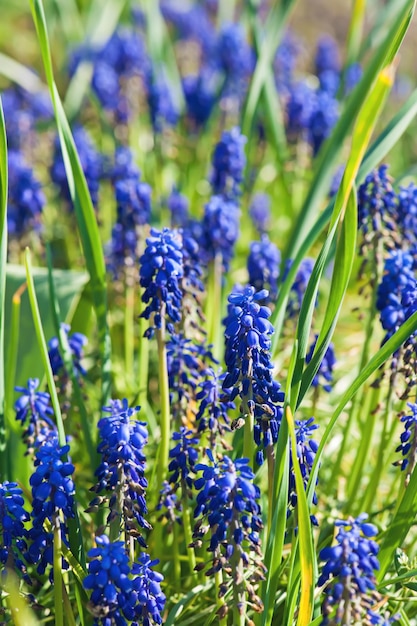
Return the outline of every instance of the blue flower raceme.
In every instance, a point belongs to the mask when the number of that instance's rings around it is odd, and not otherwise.
[[[53,416],[53,410],[50,404],[50,395],[46,392],[37,391],[39,384],[39,379],[28,379],[27,388],[18,386],[14,389],[22,394],[16,401],[14,406],[16,413],[16,420],[20,421],[25,428],[22,437],[28,448],[37,447],[43,437],[44,431],[55,431],[55,425],[50,416]]]
[[[240,187],[243,180],[243,172],[245,167],[246,161],[244,150],[244,146],[247,140],[245,136],[241,134],[239,127],[235,127],[228,131],[224,131],[220,140],[216,146],[213,154],[212,161],[213,170],[211,180],[213,191],[215,195],[222,195],[232,200],[236,200],[240,194]]]
[[[295,427],[297,456],[301,471],[304,487],[306,489],[318,447],[317,442],[312,438],[314,431],[319,427],[314,422],[314,417],[304,420],[295,420]],[[297,500],[296,485],[293,461],[292,451],[290,448],[290,464],[288,510],[288,515],[297,506]],[[311,514],[311,520],[314,525],[318,525],[316,517]],[[313,504],[317,504],[317,497],[315,492],[313,498]]]
[[[244,29],[240,24],[230,23],[224,25],[219,34],[217,48],[218,60],[219,66],[223,71],[226,77],[225,85],[223,89],[223,95],[235,97],[239,99],[244,95],[246,89],[247,83],[254,66],[254,56],[252,50],[246,40]]]
[[[182,491],[191,491],[193,483],[190,473],[194,473],[195,464],[198,459],[198,451],[196,447],[199,442],[199,438],[195,436],[192,430],[185,427],[181,427],[180,431],[173,433],[172,438],[175,445],[169,452],[170,463],[168,469],[170,473],[169,478],[170,483],[177,487],[181,486]]]
[[[87,373],[81,362],[84,356],[84,347],[88,341],[86,336],[79,332],[75,332],[69,335],[70,327],[68,324],[62,324],[61,326],[66,334],[73,362],[74,371],[77,376],[85,376]],[[53,337],[48,343],[48,353],[53,373],[56,377],[62,375],[62,371],[65,366],[62,357],[60,350],[59,341],[57,337]]]
[[[261,241],[255,241],[250,244],[250,252],[247,261],[247,266],[249,277],[249,283],[258,291],[266,288],[269,292],[269,301],[275,302],[278,294],[278,282],[281,257],[280,252],[275,244],[269,240],[268,235],[263,235]]]
[[[277,89],[280,94],[286,94],[293,80],[293,75],[297,60],[297,58],[301,50],[300,42],[299,42],[291,31],[287,31],[277,49],[274,60],[274,72]]]
[[[152,569],[158,561],[151,561],[147,554],[142,553],[138,561],[130,565],[124,542],[120,541],[111,542],[106,535],[96,536],[96,546],[87,553],[90,560],[88,567],[88,573],[83,582],[84,589],[91,590],[89,608],[95,618],[94,625],[108,626],[113,623],[119,626],[126,626],[132,622],[148,626],[155,624],[162,624],[161,614],[165,604],[165,597],[161,590],[160,586],[163,576]]]
[[[320,38],[317,45],[315,60],[315,71],[317,76],[320,76],[323,72],[330,71],[337,73],[340,71],[341,67],[340,56],[337,42],[330,36],[327,35]]]
[[[105,175],[104,161],[102,156],[96,149],[90,137],[85,129],[80,126],[76,126],[73,130],[74,141],[76,146],[82,169],[83,170],[94,207],[97,208],[98,202],[98,194],[100,181]],[[71,208],[72,204],[65,168],[64,162],[60,146],[59,137],[56,137],[53,161],[50,171],[51,179],[59,189],[62,199],[66,201]]]
[[[209,119],[216,101],[216,83],[214,75],[212,71],[201,71],[199,75],[190,75],[183,78],[182,83],[188,118],[193,123],[197,131],[199,127],[204,126]]]
[[[228,412],[236,407],[234,402],[230,400],[230,391],[226,392],[222,390],[222,384],[226,375],[215,371],[214,368],[207,368],[203,375],[204,379],[199,382],[200,389],[196,395],[196,399],[198,403],[198,410],[196,416],[196,420],[198,424],[198,431],[203,432],[209,429],[209,441],[211,446],[214,447],[217,435],[222,436],[225,430],[230,430]]]
[[[19,570],[27,583],[31,583],[27,574],[23,556],[27,549],[27,531],[24,524],[29,521],[30,517],[24,507],[23,493],[16,483],[6,481],[0,484],[0,534],[2,538],[2,544],[0,548],[0,559],[1,575],[7,574],[8,570],[14,571]]]
[[[75,469],[73,464],[67,460],[69,445],[59,446],[57,433],[50,433],[41,444],[35,455],[35,470],[30,479],[30,484],[32,488],[32,527],[29,531],[28,536],[31,541],[26,557],[29,562],[36,564],[38,573],[43,574],[48,566],[53,566],[53,544],[54,536],[53,531],[56,527],[60,529],[62,540],[68,546],[68,532],[66,520],[75,517],[74,484],[72,478]],[[46,519],[52,526],[52,532],[47,531],[44,527]],[[63,558],[63,568],[69,567]],[[52,576],[52,569],[49,575]]]
[[[97,477],[97,483],[91,490],[98,494],[92,501],[89,510],[94,512],[104,501],[108,501],[110,511],[107,518],[108,524],[117,519],[122,523],[124,531],[137,539],[142,546],[146,548],[146,544],[140,533],[139,529],[151,527],[144,517],[147,512],[145,495],[147,486],[145,475],[146,461],[143,449],[148,440],[147,428],[144,422],[137,421],[134,417],[140,407],[129,408],[126,400],[113,400],[110,406],[102,408],[104,412],[109,414],[101,418],[98,423],[100,438],[97,450],[101,456],[101,462],[95,473]]]
[[[172,191],[167,200],[167,205],[171,213],[171,223],[173,227],[181,228],[186,226],[189,218],[189,202],[187,197],[182,194],[179,190],[174,187]]]
[[[271,218],[270,201],[269,194],[259,192],[254,194],[249,209],[249,213],[253,223],[260,235],[262,235],[268,231],[270,227]]]
[[[287,314],[289,318],[295,317],[300,311],[306,289],[314,267],[314,259],[309,258],[305,258],[301,263],[299,267],[293,284],[291,288],[290,295],[287,307]],[[290,259],[287,264],[287,271],[288,271],[292,263]]]
[[[264,569],[260,544],[260,532],[263,526],[259,503],[260,493],[259,489],[254,483],[254,474],[248,463],[248,459],[238,459],[233,462],[229,457],[223,456],[221,460],[215,461],[212,453],[208,449],[207,454],[212,464],[196,464],[195,469],[203,473],[195,482],[195,487],[199,491],[194,516],[197,520],[193,535],[195,545],[202,545],[207,533],[209,537],[207,552],[213,553],[209,568],[205,573],[210,576],[221,570],[227,577],[220,593],[224,594],[231,584],[234,588],[234,601],[245,603],[246,599],[253,604],[255,610],[261,611],[263,607],[260,599],[256,594],[253,585],[263,578]]]
[[[377,556],[379,548],[373,537],[379,532],[373,524],[366,522],[367,514],[361,514],[357,519],[351,518],[347,520],[338,520],[334,523],[339,530],[336,539],[337,543],[334,547],[329,546],[320,551],[320,557],[325,563],[318,581],[318,586],[326,585],[324,592],[326,596],[322,606],[323,621],[321,626],[346,623],[348,614],[356,621],[362,623],[369,606],[369,593],[375,591],[375,572],[380,568]]]
[[[417,454],[417,432],[416,428],[417,424],[417,404],[413,403],[407,403],[411,414],[404,415],[401,420],[404,426],[404,429],[400,436],[401,444],[396,448],[396,452],[401,452],[403,459],[395,462],[395,465],[400,465],[402,471],[406,471],[407,477],[407,483],[416,464]]]
[[[266,447],[277,441],[279,425],[282,417],[282,408],[280,404],[284,399],[279,383],[272,378],[273,367],[270,354],[271,338],[274,329],[269,319],[271,312],[269,308],[257,303],[268,297],[268,292],[264,290],[258,292],[252,287],[246,287],[242,293],[234,292],[229,297],[229,314],[224,321],[226,342],[225,359],[227,374],[223,382],[223,388],[232,390],[229,398],[233,401],[238,395],[241,399],[240,412],[244,421],[246,413],[251,413],[255,419],[254,434],[256,444]],[[262,461],[260,455],[257,460]]]
[[[333,381],[333,371],[336,361],[333,343],[330,343],[317,372],[312,382],[312,386],[315,387],[322,386],[325,391],[330,392],[331,390],[331,384]],[[316,345],[318,336],[317,334],[306,356],[306,362],[307,364],[311,361]]]
[[[8,154],[8,166],[9,188],[7,215],[7,221],[9,236],[17,240],[33,231],[39,233],[42,229],[41,217],[45,201],[45,197],[43,192],[41,183],[36,179],[32,170],[26,163],[20,151],[10,150]]]
[[[410,246],[414,256],[416,256],[417,220],[417,186],[412,182],[406,187],[400,187],[397,197],[398,201],[397,212],[397,225],[403,238],[404,238],[409,246]]]
[[[234,254],[235,245],[239,235],[239,229],[240,211],[237,205],[234,201],[227,200],[224,196],[216,195],[211,197],[210,201],[206,204],[202,224],[202,233],[199,243],[204,256],[204,260],[208,263],[217,257],[221,259],[224,270],[227,271]]]
[[[140,284],[145,289],[142,299],[147,306],[141,316],[147,319],[151,319],[150,326],[145,333],[147,337],[152,337],[156,329],[161,329],[163,321],[171,335],[174,330],[174,324],[181,320],[181,307],[182,299],[181,280],[184,276],[182,242],[180,232],[165,228],[161,231],[151,228],[151,235],[146,241],[147,246],[140,260]]]
[[[147,74],[146,86],[147,90],[147,99],[152,126],[155,133],[160,133],[166,125],[174,126],[177,122],[179,115],[168,80],[162,67],[149,71]]]
[[[391,178],[388,174],[388,165],[382,164],[375,170],[368,175],[363,183],[358,187],[358,226],[362,231],[364,238],[360,248],[362,255],[366,252],[370,244],[374,238],[379,238],[392,239],[394,236],[398,201],[397,196],[392,186]]]

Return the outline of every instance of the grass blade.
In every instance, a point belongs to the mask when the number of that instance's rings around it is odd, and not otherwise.
[[[6,480],[7,473],[6,432],[5,407],[5,360],[4,337],[5,315],[5,298],[6,276],[7,246],[8,237],[7,228],[7,210],[8,176],[7,147],[5,123],[1,99],[0,97],[0,460],[0,481]]]

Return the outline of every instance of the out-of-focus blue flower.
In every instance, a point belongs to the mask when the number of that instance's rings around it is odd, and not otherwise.
[[[299,53],[301,48],[300,43],[291,31],[287,31],[277,49],[274,60],[274,71],[277,88],[281,94],[286,94],[293,80],[293,74]]]
[[[98,198],[99,184],[105,173],[104,162],[102,155],[96,149],[89,135],[83,127],[78,126],[73,129],[73,137],[83,171],[87,182],[93,205],[97,208],[98,202]],[[59,137],[57,136],[55,140],[55,144],[53,160],[50,170],[51,179],[59,189],[62,198],[72,206],[72,203],[60,145]]]
[[[199,445],[199,440],[191,430],[182,426],[179,432],[174,432],[172,436],[173,442],[177,444],[170,450],[169,455],[170,461],[168,469],[170,473],[169,478],[169,482],[177,486],[181,485],[184,488],[192,489],[193,483],[190,473],[194,473],[195,464],[198,459],[198,451],[195,446]]]
[[[56,427],[50,417],[53,413],[50,403],[50,397],[49,393],[45,392],[36,391],[39,385],[39,379],[28,379],[27,388],[18,386],[14,389],[22,394],[15,403],[16,419],[22,423],[26,428],[23,433],[22,437],[28,447],[37,446],[36,440],[42,435],[43,429],[54,431]]]
[[[371,592],[375,589],[375,571],[379,569],[379,564],[377,556],[379,548],[376,542],[372,539],[378,531],[374,525],[366,522],[367,514],[361,514],[357,519],[351,518],[347,520],[336,520],[335,524],[339,529],[336,539],[337,543],[334,547],[328,546],[321,550],[320,557],[325,563],[318,581],[318,587],[329,582],[325,589],[326,597],[322,606],[323,619],[322,626],[333,623],[332,616],[337,615],[338,623],[345,623],[348,618],[344,612],[348,611],[355,621],[362,622],[368,608],[360,603]]]
[[[180,321],[181,315],[182,292],[180,282],[184,275],[183,262],[182,241],[178,231],[165,228],[161,231],[151,228],[151,235],[146,241],[147,246],[144,253],[140,259],[140,284],[145,289],[142,299],[147,306],[141,316],[148,320],[152,317],[150,328],[144,334],[149,338],[153,336],[155,328],[160,330],[162,322],[162,315],[165,318],[168,330],[172,335],[174,330],[173,324]]]
[[[325,35],[320,38],[317,45],[315,60],[315,72],[318,77],[324,72],[330,70],[339,73],[341,68],[340,56],[337,42],[332,37]]]
[[[2,103],[7,130],[7,139],[9,151],[22,151],[32,138],[31,135],[35,129],[37,123],[51,119],[53,116],[53,109],[49,94],[46,92],[29,92],[20,86],[16,85],[7,89],[1,93]]]
[[[371,626],[390,626],[396,622],[400,621],[400,616],[401,615],[397,614],[393,616],[384,615],[380,615],[369,608],[366,615],[368,622]]]
[[[212,368],[207,368],[204,372],[204,381],[200,377],[199,385],[200,391],[195,395],[199,405],[198,411],[196,415],[196,419],[198,423],[198,431],[202,432],[208,429],[210,442],[214,445],[217,434],[223,435],[224,430],[230,430],[229,423],[228,412],[236,407],[234,402],[230,400],[230,391],[222,392],[222,384],[226,375],[217,372]]]
[[[165,603],[165,597],[161,590],[160,586],[163,576],[152,569],[159,561],[151,561],[148,555],[142,552],[138,561],[130,566],[124,542],[120,541],[112,542],[104,534],[95,538],[97,546],[88,551],[88,556],[91,560],[88,566],[88,573],[83,582],[84,588],[92,591],[90,601],[90,609],[95,617],[95,625],[109,626],[110,623],[125,626],[132,622],[149,626],[153,624],[162,624],[161,614]]]
[[[346,166],[342,165],[337,168],[337,169],[334,174],[329,192],[329,197],[331,198],[337,195],[338,191],[340,187],[343,176],[344,175],[345,167]]]
[[[206,263],[213,261],[217,256],[221,258],[224,270],[227,271],[234,254],[234,249],[239,233],[240,210],[235,202],[231,201],[220,195],[216,195],[211,197],[210,201],[206,204],[202,224],[202,233],[199,243]]]
[[[7,221],[9,236],[17,239],[34,231],[39,233],[42,229],[41,220],[41,216],[45,202],[45,197],[42,190],[42,185],[35,177],[32,170],[25,162],[21,153],[11,149],[8,154],[8,166],[9,188],[7,212]]]
[[[67,460],[69,445],[59,446],[57,433],[50,432],[36,452],[35,459],[35,470],[30,479],[30,484],[32,488],[32,527],[28,533],[30,544],[25,557],[27,561],[37,565],[37,572],[42,575],[48,567],[53,565],[53,555],[54,527],[58,523],[60,528],[62,540],[68,546],[68,532],[66,520],[75,516],[74,485],[72,477],[75,468],[72,463]],[[52,532],[46,531],[43,525],[47,519],[52,525]],[[68,566],[64,558],[61,565],[66,570]],[[51,568],[50,577],[53,575]],[[64,521],[60,520],[63,515]]]
[[[179,228],[185,227],[188,221],[189,217],[189,201],[187,197],[174,187],[170,195],[167,200],[167,205],[171,213],[171,223],[172,227],[176,228],[181,227]]]
[[[275,302],[278,294],[278,281],[281,257],[280,252],[275,244],[269,240],[266,234],[262,236],[261,241],[251,242],[250,247],[250,252],[247,261],[247,266],[249,277],[249,283],[258,291],[266,288],[269,292],[269,301]]]
[[[216,45],[217,41],[215,29],[204,7],[197,5],[185,8],[179,7],[178,3],[174,6],[169,1],[165,0],[160,5],[161,11],[165,19],[174,26],[180,39],[185,40],[191,40],[199,45],[204,61],[209,62],[213,62],[213,57],[217,58],[217,54]]]
[[[75,332],[69,335],[70,327],[68,324],[61,324],[61,327],[64,331],[67,337],[68,343],[71,353],[75,373],[79,376],[85,376],[87,373],[81,362],[84,357],[84,347],[88,341],[86,336],[79,332]],[[59,341],[57,337],[53,337],[48,343],[48,353],[53,373],[56,376],[60,376],[63,372],[64,364],[60,350]]]
[[[188,118],[192,120],[197,127],[204,126],[208,120],[212,112],[217,96],[215,79],[211,72],[203,71],[198,76],[190,75],[183,78],[182,83]]]
[[[194,516],[197,520],[193,534],[195,545],[200,545],[208,532],[210,538],[207,551],[213,553],[209,568],[205,573],[210,576],[222,570],[226,576],[224,593],[230,583],[244,589],[249,595],[249,599],[261,609],[263,602],[255,595],[252,584],[263,578],[264,569],[260,544],[260,532],[263,526],[259,503],[260,493],[259,489],[254,483],[254,474],[248,463],[248,459],[237,459],[233,462],[229,457],[223,456],[220,462],[215,462],[211,450],[206,450],[212,465],[198,464],[194,468],[203,473],[195,482],[195,487],[199,491]],[[239,562],[243,562],[243,566],[250,574],[242,580]]]
[[[22,573],[25,581],[30,584],[30,579],[27,573],[23,555],[26,551],[27,547],[27,531],[24,524],[29,521],[30,517],[24,507],[24,500],[22,496],[22,490],[18,487],[17,483],[6,481],[0,484],[0,532],[2,539],[0,550],[0,564],[6,569],[1,572],[2,576],[7,575],[7,569],[17,570]]]
[[[360,80],[362,78],[363,72],[361,65],[358,63],[354,63],[346,69],[345,76],[345,93],[348,94],[351,92]]]
[[[412,181],[407,187],[401,186],[398,193],[397,220],[397,227],[399,228],[401,235],[412,248],[414,256],[416,252],[417,228],[417,187]]]
[[[318,387],[320,384],[326,392],[331,392],[331,384],[333,381],[333,371],[336,361],[333,343],[330,343],[317,372],[313,379],[312,384],[313,387]],[[307,364],[311,361],[316,346],[318,335],[316,334],[313,342],[306,356],[306,362]]]
[[[109,406],[102,408],[104,412],[110,414],[101,418],[98,423],[100,438],[97,450],[101,456],[101,462],[95,473],[97,477],[97,483],[91,490],[104,496],[93,499],[90,505],[90,510],[94,510],[104,499],[108,499],[110,512],[107,518],[108,523],[117,518],[121,518],[123,522],[123,530],[136,538],[143,547],[147,546],[138,529],[143,528],[149,529],[151,525],[143,518],[147,511],[145,496],[148,481],[145,477],[146,460],[143,450],[148,438],[146,423],[138,421],[134,417],[140,407],[129,408],[126,398],[122,401],[113,400]]]
[[[220,65],[227,77],[227,91],[238,91],[241,87],[242,82],[249,78],[254,66],[254,54],[246,39],[244,28],[240,24],[234,23],[230,23],[223,26],[219,34],[218,41],[218,56]]]
[[[315,90],[304,81],[300,81],[291,85],[286,103],[286,129],[288,137],[290,141],[297,141],[300,137],[304,136],[309,124],[309,121],[315,109]]]
[[[308,138],[313,150],[313,157],[317,154],[324,140],[328,138],[339,116],[338,103],[331,93],[321,90],[317,92],[314,104],[314,108],[310,116],[308,124]]]
[[[269,194],[259,192],[254,194],[249,209],[249,214],[255,227],[261,235],[268,231],[270,227],[271,218],[270,201]]]
[[[211,182],[214,194],[222,195],[232,200],[236,200],[240,193],[240,187],[243,180],[243,174],[246,162],[246,158],[244,148],[247,138],[241,134],[239,127],[235,127],[228,131],[224,131],[220,140],[217,144],[213,153],[212,162],[213,169],[211,177]]]
[[[178,118],[178,112],[168,80],[162,68],[158,68],[148,72],[146,80],[147,100],[153,129],[155,133],[160,133],[166,125],[174,126],[177,122]]]
[[[401,471],[405,471],[407,468],[407,475],[410,475],[416,463],[417,445],[417,433],[416,429],[417,423],[417,404],[413,403],[408,403],[411,414],[405,415],[401,418],[401,421],[404,425],[404,430],[401,434],[400,438],[401,442],[399,446],[396,448],[396,452],[401,452],[403,459],[394,463],[401,466]]]
[[[114,186],[120,180],[126,180],[130,179],[137,180],[140,178],[140,171],[134,160],[134,156],[131,149],[127,146],[118,146],[115,151],[114,162],[111,173],[111,178]]]
[[[335,98],[339,88],[340,82],[340,77],[339,73],[331,70],[325,70],[320,76],[320,92],[325,93],[334,98]]]
[[[304,488],[306,489],[318,447],[317,442],[312,438],[314,431],[319,427],[314,422],[314,417],[304,420],[296,420],[295,425],[297,456],[303,480]],[[296,507],[297,503],[296,483],[295,476],[292,453],[292,449],[290,449],[290,463],[289,486],[289,494],[288,501],[289,507],[288,514]],[[316,518],[313,514],[310,519],[314,525],[319,525]],[[313,499],[313,504],[317,504],[317,496],[314,492]]]
[[[395,222],[397,211],[397,196],[392,186],[391,179],[388,173],[388,166],[383,164],[367,176],[363,184],[358,187],[358,226],[363,232],[365,241],[361,246],[361,253],[366,251],[370,241],[375,237],[379,238],[388,236],[392,237],[392,234],[395,230]]]
[[[229,297],[229,313],[224,321],[226,342],[225,359],[227,374],[223,382],[223,390],[231,389],[230,398],[232,402],[238,395],[242,401],[240,408],[244,422],[245,413],[250,411],[255,420],[254,433],[255,443],[266,447],[277,441],[279,427],[282,416],[282,408],[280,404],[284,399],[279,383],[272,378],[273,367],[270,353],[271,339],[274,329],[269,319],[271,313],[270,308],[257,304],[269,296],[266,290],[255,293],[254,287],[246,287],[241,294],[235,291]],[[258,462],[263,459],[258,455]]]
[[[169,531],[171,531],[173,524],[177,523],[181,524],[182,522],[180,515],[182,510],[182,504],[175,491],[175,486],[170,485],[168,481],[164,481],[163,486],[160,492],[160,500],[155,510],[162,511],[162,512],[158,519],[159,522],[163,519],[167,520]]]
[[[300,265],[295,279],[290,291],[290,295],[287,307],[287,311],[288,317],[293,318],[299,313],[307,286],[311,276],[314,266],[314,259],[309,258],[305,258]],[[288,271],[292,263],[289,259],[286,270]]]

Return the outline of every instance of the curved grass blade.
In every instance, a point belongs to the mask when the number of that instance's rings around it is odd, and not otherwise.
[[[283,261],[296,255],[303,240],[313,225],[316,212],[328,191],[333,174],[335,164],[342,149],[344,142],[348,135],[353,121],[373,86],[375,80],[382,68],[390,64],[393,60],[401,44],[410,23],[415,4],[414,0],[401,0],[396,3],[396,16],[390,23],[384,38],[376,50],[361,79],[349,98],[342,114],[333,130],[331,137],[324,145],[318,159],[316,170],[313,181],[290,238],[289,243],[283,257]]]
[[[45,90],[46,86],[34,72],[5,53],[0,52],[0,74],[4,76],[11,81],[19,85],[28,91],[33,93]]]
[[[46,77],[54,108],[57,125],[69,188],[73,202],[87,269],[90,275],[93,300],[97,318],[100,350],[102,362],[102,406],[107,405],[110,395],[110,354],[111,350],[110,339],[107,317],[107,303],[106,272],[102,246],[97,223],[91,199],[70,128],[54,81],[52,64],[45,17],[42,0],[30,0],[32,12],[41,49]]]
[[[195,599],[198,595],[205,592],[209,590],[213,585],[212,583],[205,585],[198,585],[195,587],[188,593],[182,597],[180,601],[176,603],[172,609],[171,609],[165,622],[164,621],[165,626],[173,626],[178,623],[178,619],[181,614]]]
[[[8,469],[8,461],[6,447],[5,393],[6,386],[5,377],[5,350],[4,342],[5,308],[6,269],[8,236],[7,229],[7,210],[8,176],[7,145],[5,123],[3,112],[2,103],[0,97],[0,481],[6,480]]]
[[[303,479],[297,454],[297,447],[294,420],[290,407],[287,405],[285,413],[289,431],[291,444],[293,469],[294,470],[297,496],[297,509],[298,531],[301,585],[301,591],[298,616],[297,621],[297,626],[307,626],[310,622],[313,610],[314,588],[314,572],[316,560],[313,541],[311,524],[308,504],[304,487]]]

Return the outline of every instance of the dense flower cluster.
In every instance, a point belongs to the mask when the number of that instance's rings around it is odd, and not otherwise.
[[[259,534],[263,526],[259,504],[260,490],[253,482],[254,474],[248,463],[248,459],[238,459],[233,462],[229,457],[225,456],[216,463],[210,450],[206,451],[212,465],[196,464],[195,469],[202,472],[202,476],[195,481],[195,487],[199,491],[194,516],[197,520],[193,535],[196,545],[200,545],[208,532],[210,537],[207,551],[213,553],[210,568],[205,572],[208,577],[221,570],[226,573],[237,587],[242,587],[257,610],[262,610],[262,603],[255,593],[253,585],[263,577],[264,567],[261,560],[260,538]],[[249,574],[243,575],[242,565]],[[227,591],[227,583],[222,591]]]
[[[33,231],[40,233],[41,227],[41,217],[45,202],[45,198],[41,184],[36,178],[32,170],[26,163],[22,155],[19,151],[9,151],[8,156],[8,166],[9,188],[7,214],[7,223],[9,236],[16,239],[28,234]]]
[[[314,260],[310,258],[305,258],[301,263],[299,267],[293,285],[292,283],[287,309],[287,313],[288,317],[292,318],[296,317],[300,310],[306,289],[314,267]],[[292,263],[291,260],[287,262],[287,271],[288,271]]]
[[[45,432],[51,431],[55,431],[55,425],[50,416],[53,416],[53,410],[50,404],[50,395],[46,392],[37,391],[39,384],[39,379],[28,379],[27,388],[18,386],[14,389],[18,392],[22,394],[16,401],[14,406],[16,413],[16,420],[20,421],[25,428],[22,437],[25,443],[29,449],[38,447],[43,439]]]
[[[147,485],[145,474],[146,460],[143,450],[148,438],[146,423],[138,421],[133,418],[140,407],[129,408],[126,399],[122,401],[113,400],[110,406],[102,408],[104,412],[110,414],[101,418],[98,423],[100,438],[97,450],[101,456],[101,462],[95,473],[97,477],[97,483],[92,489],[98,496],[91,502],[89,510],[94,511],[104,500],[108,500],[110,510],[107,519],[108,524],[119,518],[123,522],[124,531],[137,539],[142,546],[146,548],[146,544],[140,533],[139,528],[151,528],[144,516],[147,512],[145,496]]]
[[[147,98],[151,121],[154,132],[158,133],[162,131],[165,125],[175,125],[178,119],[178,113],[168,81],[163,68],[160,67],[147,73],[146,87],[147,91]]]
[[[357,519],[338,520],[334,523],[339,529],[336,539],[337,543],[334,547],[329,546],[321,550],[320,557],[325,563],[318,581],[319,586],[327,584],[325,591],[326,597],[322,606],[323,617],[322,626],[333,624],[344,623],[347,615],[352,615],[355,620],[361,622],[367,610],[366,602],[367,594],[375,589],[375,570],[379,570],[379,564],[377,556],[379,548],[376,542],[372,539],[378,532],[377,528],[372,524],[366,522],[367,514],[362,514]]]
[[[305,420],[296,420],[295,425],[297,456],[304,484],[304,488],[306,488],[314,461],[318,446],[317,442],[312,437],[314,432],[318,427],[313,417]],[[296,483],[292,455],[292,450],[290,450],[290,464],[288,510],[288,515],[296,507],[297,503]],[[314,525],[318,525],[316,517],[311,514],[311,520]],[[313,500],[313,504],[318,504],[317,496],[314,492]]]
[[[75,332],[70,335],[70,326],[67,324],[62,324],[61,326],[67,336],[68,344],[70,350],[75,374],[78,376],[85,376],[87,373],[81,362],[84,357],[84,347],[88,342],[87,338],[83,333]],[[53,337],[48,343],[48,352],[53,374],[57,376],[61,375],[64,365],[60,349],[59,341],[57,337]]]
[[[96,209],[98,205],[98,194],[100,181],[106,174],[103,157],[96,149],[90,137],[85,129],[81,126],[76,126],[73,130],[73,137],[78,154],[81,166],[85,176],[93,205]],[[72,201],[59,139],[58,135],[55,140],[55,144],[53,160],[50,170],[50,175],[52,180],[59,189],[60,197],[67,202],[69,206],[72,206]]]
[[[6,568],[6,576],[8,569],[14,570],[15,568],[22,573],[26,582],[31,583],[27,574],[23,556],[27,549],[27,531],[24,524],[29,521],[30,517],[24,507],[24,500],[22,496],[22,491],[16,483],[6,481],[0,484],[0,534],[2,538],[2,544],[0,550],[0,559],[1,569]],[[4,576],[5,572],[2,571],[0,575]]]
[[[207,368],[204,372],[204,376],[199,385],[200,389],[196,395],[196,399],[198,403],[198,410],[196,416],[199,432],[209,431],[210,444],[214,445],[216,441],[216,437],[217,433],[223,435],[224,430],[229,430],[229,423],[228,412],[236,407],[234,402],[230,400],[230,390],[223,392],[222,387],[225,375],[215,371],[213,368]]]
[[[413,403],[407,403],[412,414],[405,415],[401,417],[401,421],[404,425],[404,429],[400,436],[401,444],[396,448],[396,452],[401,452],[403,458],[395,463],[396,465],[400,465],[402,471],[407,471],[407,476],[409,476],[415,467],[417,451],[417,433],[416,429],[417,423],[417,404]]]
[[[364,239],[361,245],[361,252],[364,254],[374,237],[381,238],[379,237],[391,238],[396,230],[394,226],[397,208],[397,197],[392,185],[391,179],[388,173],[388,166],[382,163],[379,168],[370,173],[362,184],[358,187],[358,226],[364,234]]]
[[[318,370],[313,379],[312,384],[313,387],[322,386],[325,391],[330,392],[331,390],[331,384],[333,381],[333,370],[336,363],[336,360],[333,343],[330,343],[321,362]],[[318,335],[316,334],[315,338],[306,356],[306,363],[308,364],[311,360],[317,343]]]
[[[271,219],[270,199],[269,194],[257,192],[253,197],[249,209],[249,214],[255,227],[261,236],[269,230]]]
[[[213,191],[215,195],[222,195],[231,200],[235,200],[238,198],[241,184],[243,180],[243,173],[246,162],[244,150],[244,146],[247,140],[245,136],[241,134],[239,127],[235,127],[228,131],[224,131],[220,140],[217,144],[214,151],[212,159],[213,170],[211,180]]]
[[[267,289],[269,293],[269,300],[273,302],[276,300],[278,293],[278,283],[281,257],[280,252],[275,244],[269,240],[268,235],[263,235],[261,241],[251,242],[249,255],[247,261],[247,266],[249,277],[249,284],[253,286],[256,291]]]
[[[49,95],[46,91],[39,91],[32,93],[28,91],[16,83],[13,87],[7,89],[1,93],[2,105],[7,128],[7,136],[8,146],[10,151],[22,151],[37,140],[34,132],[38,122],[44,122],[50,119],[53,115],[53,110],[51,101]]]
[[[169,332],[173,334],[173,323],[181,321],[181,313],[182,292],[180,282],[184,275],[183,262],[182,241],[178,231],[165,228],[161,231],[151,228],[151,236],[145,240],[147,245],[144,253],[140,259],[140,284],[145,289],[142,299],[147,305],[142,315],[146,320],[152,318],[150,327],[146,332],[146,337],[152,337],[156,328],[160,330],[164,318]]]
[[[214,195],[206,205],[202,223],[202,234],[199,243],[206,262],[213,261],[216,257],[220,257],[224,270],[227,271],[234,254],[234,248],[239,235],[239,231],[240,211],[235,202],[228,200],[224,197],[219,195]]]
[[[198,451],[196,447],[199,443],[199,439],[195,435],[192,430],[185,427],[181,427],[180,432],[173,432],[172,439],[175,444],[174,448],[170,449],[169,455],[170,461],[168,469],[170,473],[169,478],[170,483],[177,487],[181,485],[181,488],[191,490],[192,488],[192,478],[189,473],[194,473],[195,464],[198,459]]]
[[[225,359],[227,374],[223,382],[224,390],[231,389],[230,399],[234,400],[238,395],[241,399],[240,411],[244,421],[245,414],[250,412],[255,418],[254,436],[257,445],[269,446],[277,441],[279,425],[282,417],[282,409],[280,405],[284,399],[279,383],[272,378],[272,366],[270,353],[271,337],[274,330],[268,318],[271,313],[270,308],[257,304],[268,296],[266,289],[256,293],[253,287],[246,287],[242,293],[233,292],[229,297],[229,314],[224,321],[226,342]],[[262,456],[258,454],[258,461],[262,462]]]
[[[160,586],[163,576],[152,569],[158,561],[151,561],[147,554],[142,553],[137,563],[130,565],[123,541],[111,542],[106,535],[96,536],[96,546],[87,553],[90,560],[88,567],[88,573],[83,582],[84,588],[92,591],[89,606],[90,610],[95,618],[94,625],[107,626],[114,623],[123,626],[133,622],[145,626],[162,623],[161,613],[165,604],[165,597],[161,590]]]

